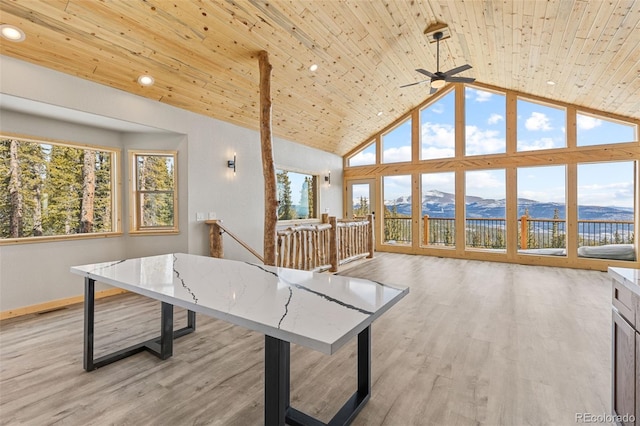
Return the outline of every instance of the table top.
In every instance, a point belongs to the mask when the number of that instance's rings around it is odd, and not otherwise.
[[[273,267],[237,261],[180,253],[154,256],[70,267],[73,273],[213,317],[328,354],[332,354],[410,292],[408,287],[384,284],[364,279]]]
[[[631,268],[613,267],[609,267],[608,270],[609,274],[618,282],[625,286],[631,291],[640,297],[640,269]]]

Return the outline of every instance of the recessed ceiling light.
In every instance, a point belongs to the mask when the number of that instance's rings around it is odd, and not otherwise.
[[[312,64],[309,68],[309,69],[311,72],[315,72],[318,68],[318,65],[316,64]]]
[[[382,116],[383,114],[383,112],[381,111],[377,113],[377,116]]]
[[[138,83],[144,86],[149,86],[153,85],[155,80],[154,79],[152,76],[148,75],[140,75],[138,78]]]
[[[547,80],[547,84],[552,86],[556,84],[554,81],[549,80],[548,82]]]
[[[25,33],[20,29],[14,26],[6,24],[2,24],[0,27],[0,33],[2,36],[4,38],[11,41],[18,42],[24,41],[26,37]]]

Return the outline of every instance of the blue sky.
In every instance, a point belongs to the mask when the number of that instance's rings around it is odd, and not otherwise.
[[[503,94],[466,87],[465,91],[466,113],[465,120],[466,129],[465,155],[482,155],[506,152],[506,100]],[[580,164],[578,170],[578,190],[579,204],[628,207],[633,207],[633,162],[618,163]],[[517,151],[528,151],[566,147],[566,113],[564,109],[518,98],[517,105]],[[421,159],[454,157],[454,127],[455,95],[452,91],[421,111]],[[566,196],[564,188],[566,169],[563,165],[555,168],[542,167],[521,169],[518,173],[518,196],[544,202],[564,202]],[[634,126],[578,112],[577,119],[577,146],[585,146],[636,141]],[[410,143],[411,121],[408,120],[382,137],[383,162],[388,163],[410,161],[411,149]],[[504,170],[473,171],[466,180],[467,194],[487,198],[504,198]],[[410,194],[410,176],[397,176],[385,180],[384,197],[390,199]],[[375,145],[372,145],[350,160],[350,165],[375,164]],[[430,188],[448,192],[453,184],[449,182],[429,183]]]

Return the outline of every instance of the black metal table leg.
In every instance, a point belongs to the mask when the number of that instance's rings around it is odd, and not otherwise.
[[[85,278],[84,316],[84,340],[83,363],[83,368],[87,371],[92,371],[94,368],[93,362],[94,358],[93,356],[94,348],[94,325],[95,303],[94,297],[95,289],[95,280],[89,278]]]
[[[128,347],[96,359],[94,357],[95,292],[95,280],[85,277],[84,324],[84,345],[83,366],[86,371],[91,371],[143,351],[147,351],[164,360],[172,357],[173,347],[173,340],[196,331],[196,317],[195,312],[189,310],[187,314],[187,326],[178,330],[173,331],[173,305],[162,301],[161,312],[161,332],[160,336]]]
[[[285,425],[286,414],[290,401],[290,343],[270,336],[265,336],[265,425],[270,426],[278,426]]]
[[[317,426],[326,424],[317,419],[290,406],[290,343],[270,336],[265,336],[265,426],[282,426],[286,424],[296,426]],[[358,334],[357,365],[357,390],[342,407],[327,425],[349,425],[371,397],[371,338],[370,325]]]

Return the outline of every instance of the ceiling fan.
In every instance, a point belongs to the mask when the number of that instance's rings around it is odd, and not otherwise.
[[[429,79],[400,86],[402,88],[420,84],[429,81],[431,88],[429,95],[435,93],[438,89],[443,87],[446,82],[453,82],[470,83],[475,81],[475,78],[461,77],[454,77],[454,75],[469,69],[473,67],[471,65],[467,64],[457,67],[445,72],[441,72],[439,69],[439,43],[443,36],[443,32],[438,31],[433,34],[433,36],[437,43],[437,71],[434,73],[428,71],[420,68],[415,70],[418,72],[430,78]]]

